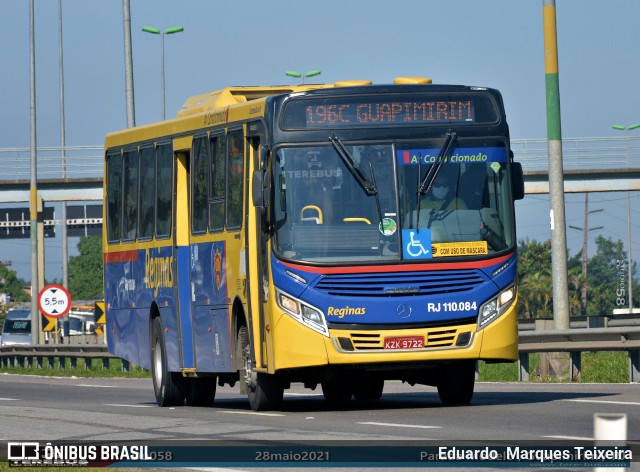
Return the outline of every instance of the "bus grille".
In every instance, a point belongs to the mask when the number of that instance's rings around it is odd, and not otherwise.
[[[394,297],[416,295],[428,295],[466,292],[485,282],[487,278],[478,270],[458,270],[454,271],[417,272],[386,274],[333,274],[324,276],[316,283],[315,288],[320,291],[329,295],[338,296]]]
[[[426,333],[424,349],[430,349],[447,347],[451,347],[455,345],[458,329],[448,327],[445,328],[430,330]],[[355,351],[380,350],[384,350],[384,340],[385,336],[381,333],[375,333],[351,332],[350,338]],[[468,327],[463,330],[468,332]]]

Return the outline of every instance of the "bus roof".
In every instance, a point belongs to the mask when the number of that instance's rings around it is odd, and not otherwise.
[[[117,146],[125,146],[132,143],[155,139],[159,136],[174,136],[197,129],[205,128],[212,125],[260,117],[265,113],[264,104],[267,97],[277,95],[318,90],[358,86],[367,86],[373,83],[368,80],[349,80],[328,84],[311,84],[268,86],[233,86],[189,97],[183,104],[175,118],[159,122],[110,133],[105,137],[105,149]],[[393,84],[417,85],[432,84],[431,79],[423,77],[399,77],[394,79]]]

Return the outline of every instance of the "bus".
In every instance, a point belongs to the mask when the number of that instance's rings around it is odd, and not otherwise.
[[[513,203],[524,196],[522,165],[514,161],[502,97],[492,88],[433,84],[429,78],[400,77],[388,84],[357,81],[289,86],[236,86],[190,97],[173,119],[108,134],[105,139],[103,254],[108,348],[114,355],[151,370],[157,405],[213,405],[217,386],[238,385],[253,411],[281,409],[285,390],[295,383],[310,389],[320,388],[328,404],[338,407],[354,400],[379,400],[387,380],[434,386],[445,405],[466,405],[472,400],[477,362],[514,362],[517,358],[516,238]]]

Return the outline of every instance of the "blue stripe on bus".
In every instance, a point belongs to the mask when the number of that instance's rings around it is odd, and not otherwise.
[[[177,251],[177,262],[178,282],[178,287],[179,309],[181,340],[181,345],[183,361],[182,368],[194,368],[193,324],[192,326],[191,306],[190,271],[190,251],[188,246],[178,246]]]

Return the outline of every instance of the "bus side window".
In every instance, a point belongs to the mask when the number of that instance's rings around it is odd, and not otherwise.
[[[228,228],[239,228],[242,224],[244,169],[244,141],[243,132],[241,129],[232,131],[228,133],[228,144],[227,148],[228,154],[228,189],[227,224]]]
[[[170,236],[171,232],[172,214],[173,181],[173,171],[172,148],[172,144],[163,144],[156,147],[157,174],[156,197],[156,237],[165,237]]]
[[[131,241],[135,240],[136,236],[138,205],[138,149],[124,152],[124,176],[123,199],[124,208],[123,217],[123,240]]]
[[[120,151],[107,154],[107,194],[108,194],[106,215],[107,219],[107,237],[108,241],[119,241],[120,237],[121,209],[122,203],[121,197],[122,179],[122,156]]]
[[[192,233],[202,233],[206,231],[208,223],[208,189],[209,173],[208,175],[209,163],[208,140],[206,136],[193,140],[193,153],[191,179],[192,179],[192,196],[191,200],[192,204],[191,214],[192,222]]]
[[[151,147],[141,148],[140,155],[140,195],[139,234],[140,239],[148,239],[153,236],[155,211],[155,174],[154,149]]]
[[[224,229],[224,217],[226,188],[225,135],[213,137],[211,140],[211,150],[210,189],[211,191],[209,205],[209,216],[210,220],[209,225],[211,231],[220,231]]]

